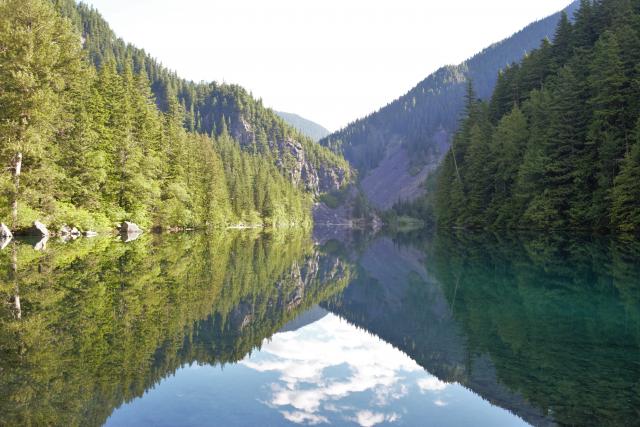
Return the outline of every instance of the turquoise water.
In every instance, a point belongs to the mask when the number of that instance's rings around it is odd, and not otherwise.
[[[329,239],[322,236],[234,233],[222,235],[147,236],[129,244],[110,239],[49,244],[44,252],[34,250],[27,242],[11,242],[0,254],[4,267],[0,291],[4,302],[0,314],[0,425],[214,426],[349,425],[362,426],[402,425],[407,426],[640,425],[640,246],[636,242],[585,236],[507,236],[439,233],[375,237],[344,234]]]

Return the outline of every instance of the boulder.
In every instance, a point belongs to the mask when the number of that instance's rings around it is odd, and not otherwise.
[[[0,239],[5,239],[14,237],[10,229],[3,223],[1,223],[0,226]]]
[[[63,236],[67,236],[71,234],[71,230],[67,225],[63,225],[58,231],[59,235],[65,237]]]
[[[79,237],[83,234],[75,227],[73,227],[70,232],[71,236],[75,237]]]
[[[89,238],[98,236],[98,233],[94,231],[90,230],[89,231],[85,231],[84,234],[85,237]]]
[[[34,221],[32,229],[30,234],[38,236],[46,237],[50,236],[50,233],[47,227],[42,223],[36,220],[37,221]]]
[[[142,229],[136,224],[128,221],[126,221],[122,223],[120,228],[120,232],[124,234],[137,234],[142,233]]]

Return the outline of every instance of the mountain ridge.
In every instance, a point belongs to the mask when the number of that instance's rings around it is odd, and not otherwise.
[[[127,64],[131,65],[134,72],[146,71],[159,110],[167,112],[169,100],[176,95],[185,112],[184,126],[189,131],[220,137],[225,127],[245,151],[264,154],[276,158],[276,164],[291,181],[302,186],[308,191],[314,194],[337,190],[348,182],[351,174],[348,165],[345,161],[286,123],[271,109],[266,107],[248,91],[239,85],[213,82],[196,83],[180,77],[142,49],[119,38],[96,9],[81,2],[76,5],[75,0],[47,0],[52,2],[59,12],[70,20],[82,34],[84,46],[92,62],[99,68],[110,60],[115,60],[118,69],[121,73]]]
[[[313,121],[294,113],[290,113],[279,111],[274,112],[287,123],[303,134],[311,138],[316,142],[326,137],[332,133],[323,126]]]
[[[508,38],[493,44],[457,66],[450,65],[442,67],[427,77],[406,93],[375,112],[350,124],[320,141],[321,144],[344,156],[358,171],[364,193],[378,210],[387,210],[400,201],[413,200],[424,193],[422,186],[425,177],[437,168],[448,148],[451,136],[456,130],[463,108],[467,80],[473,80],[479,98],[487,99],[495,86],[498,72],[511,64],[520,60],[530,51],[536,48],[542,39],[551,37],[560,18],[561,11],[544,19],[534,22]],[[575,1],[564,10],[571,15],[576,10],[579,2]],[[380,195],[378,190],[385,187],[387,195]],[[407,187],[412,188],[410,192],[404,191]]]

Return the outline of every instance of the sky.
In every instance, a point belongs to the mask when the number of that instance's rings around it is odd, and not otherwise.
[[[196,81],[213,81],[240,84],[274,110],[296,113],[334,131],[382,107],[403,94],[441,66],[459,63],[493,43],[502,40],[534,21],[555,13],[570,4],[571,0],[176,0],[83,0],[99,9],[119,37],[143,49],[182,77]]]

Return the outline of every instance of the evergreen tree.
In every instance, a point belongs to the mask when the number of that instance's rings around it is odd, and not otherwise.
[[[610,193],[622,159],[629,150],[629,138],[624,121],[624,112],[627,107],[625,100],[625,79],[619,46],[615,35],[608,31],[603,34],[595,45],[591,67],[589,81],[592,93],[590,103],[593,109],[593,119],[590,126],[589,139],[597,152],[597,174],[598,186],[594,193],[591,215],[598,226],[608,226],[610,199]]]
[[[442,165],[435,197],[435,210],[439,223],[446,225],[517,227],[547,229],[567,228],[637,230],[637,213],[640,204],[637,194],[637,119],[640,114],[640,68],[637,64],[640,59],[640,16],[637,5],[628,0],[605,0],[594,2],[584,0],[578,12],[573,26],[565,15],[560,18],[553,44],[543,42],[541,47],[501,74],[489,106],[490,121],[497,128],[483,136],[477,132],[478,112],[483,111],[482,103],[466,110],[471,112],[461,124],[453,142],[451,152]],[[491,164],[487,167],[486,135],[491,135]],[[454,170],[461,171],[459,187],[452,178]],[[454,190],[462,196],[454,203],[451,195]],[[472,139],[471,129],[476,129]]]
[[[513,192],[518,172],[527,143],[529,134],[526,117],[520,108],[516,105],[510,113],[501,119],[493,134],[491,147],[492,175],[494,180],[493,187],[493,195],[487,218],[495,218],[494,223],[503,225],[515,223],[517,213],[513,196]]]
[[[612,220],[614,224],[619,230],[627,232],[640,232],[640,124],[640,120],[636,129],[635,142],[626,157],[622,165],[620,174],[616,177],[613,192]]]
[[[14,227],[19,225],[19,201],[24,198],[24,189],[37,184],[42,195],[49,195],[51,181],[57,173],[55,166],[50,162],[51,152],[55,152],[55,148],[51,143],[52,136],[66,126],[63,116],[66,93],[80,73],[81,61],[79,37],[73,33],[68,22],[57,16],[50,3],[37,0],[6,0],[0,3],[0,98],[0,158],[3,165],[12,171],[13,183],[8,195],[11,205],[11,216]],[[46,200],[39,199],[36,206],[26,206],[25,209],[37,207],[42,208]]]

